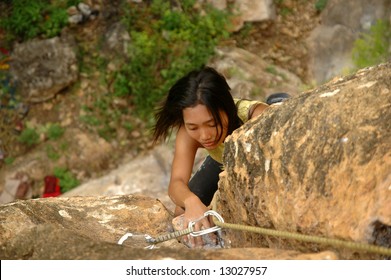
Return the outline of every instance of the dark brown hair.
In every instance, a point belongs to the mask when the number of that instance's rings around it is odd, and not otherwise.
[[[219,113],[222,112],[226,113],[228,120],[227,134],[229,135],[243,123],[237,113],[237,108],[231,94],[229,86],[223,76],[214,69],[210,67],[205,67],[201,69],[192,71],[177,81],[170,89],[166,98],[155,114],[156,122],[154,129],[153,138],[155,142],[161,139],[166,139],[174,127],[179,128],[183,123],[183,110],[190,107],[194,107],[199,104],[205,105],[210,111],[218,127],[222,127],[222,121]]]

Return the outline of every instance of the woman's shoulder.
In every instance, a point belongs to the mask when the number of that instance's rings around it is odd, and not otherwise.
[[[234,98],[234,100],[238,110],[238,114],[239,118],[241,118],[242,121],[245,122],[250,119],[254,108],[258,105],[261,104],[265,104],[266,106],[266,103],[256,100],[242,99]]]

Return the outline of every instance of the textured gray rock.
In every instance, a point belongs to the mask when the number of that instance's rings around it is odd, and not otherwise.
[[[157,235],[161,233],[165,233],[171,229],[171,215],[158,200],[141,196],[119,196],[105,197],[96,197],[51,198],[17,201],[0,207],[1,227],[0,235],[1,253],[1,258],[29,258],[37,254],[44,258],[55,258],[62,256],[68,259],[74,257],[63,252],[55,252],[60,248],[70,247],[68,252],[79,251],[78,247],[84,247],[83,243],[87,240],[96,244],[108,244],[115,245],[125,233]],[[40,246],[46,243],[47,252],[40,252]]]
[[[391,62],[374,67],[362,70],[353,75],[332,81],[315,90],[303,93],[270,110],[253,121],[246,124],[235,132],[227,139],[224,157],[225,172],[220,177],[217,211],[229,222],[245,224],[312,235],[336,238],[390,247],[391,233],[391,192],[390,188],[391,172],[391,90]],[[232,231],[228,236],[234,247],[265,246],[276,248],[302,248],[316,252],[325,247],[242,232]],[[344,258],[362,258],[373,257],[345,250]]]
[[[77,196],[105,196],[131,194],[140,194],[159,199],[169,211],[174,211],[175,206],[169,197],[167,193],[171,169],[171,163],[173,158],[174,150],[172,143],[166,143],[155,147],[147,153],[140,154],[139,156],[124,164],[104,176],[89,181],[63,194],[64,197]],[[194,171],[196,171],[205,158],[205,152],[201,151],[196,155]]]
[[[234,47],[221,47],[216,49],[216,56],[210,61],[210,65],[215,68],[226,77],[229,84],[232,90],[233,96],[239,98],[256,99],[262,101],[266,100],[267,95],[277,92],[287,92],[293,95],[298,93],[302,85],[300,78],[288,71],[277,66],[269,64],[263,59],[258,56],[243,49]]]
[[[18,88],[25,100],[31,102],[42,102],[51,99],[62,90],[76,81],[79,73],[77,59],[75,50],[76,45],[72,37],[68,36],[56,37],[50,39],[42,40],[35,39],[27,42],[16,45],[13,51],[10,71],[13,77],[17,82]]]
[[[321,15],[321,24],[313,30],[311,35],[307,40],[310,52],[309,70],[315,82],[319,84],[323,83],[338,75],[340,75],[350,69],[354,68],[352,60],[352,50],[354,45],[354,41],[364,32],[368,32],[371,26],[376,23],[376,20],[381,19],[388,20],[391,15],[391,2],[387,0],[329,0],[325,9]]]
[[[228,9],[228,10],[235,15],[234,19],[232,21],[232,27],[233,31],[237,31],[244,27],[245,22],[260,22],[270,20],[274,20],[276,17],[276,10],[274,2],[271,0],[244,0],[238,1],[216,0],[207,0],[207,2],[216,8],[222,10]],[[199,2],[204,2],[201,0],[199,0]]]
[[[79,259],[109,259],[113,260],[134,259],[154,260],[159,259],[240,259],[336,259],[337,255],[331,251],[327,251],[317,254],[304,254],[299,252],[264,248],[206,250],[194,250],[188,249],[174,239],[159,244],[153,249],[144,249],[145,244],[143,235],[147,233],[153,237],[164,235],[172,231],[171,220],[172,216],[158,200],[143,196],[134,195],[107,197],[79,197],[24,200],[0,206],[0,256],[1,260],[12,259],[64,259],[68,260]],[[121,245],[116,243],[127,233],[132,233],[137,236],[129,238]]]

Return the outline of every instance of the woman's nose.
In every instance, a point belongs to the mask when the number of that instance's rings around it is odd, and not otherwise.
[[[200,134],[200,139],[203,141],[207,141],[212,139],[212,135],[211,134],[208,130],[209,129],[201,129]]]

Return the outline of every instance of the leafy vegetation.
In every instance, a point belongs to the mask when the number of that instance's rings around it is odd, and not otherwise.
[[[4,159],[5,164],[8,165],[12,165],[12,164],[15,160],[16,159],[12,157],[8,157]]]
[[[21,143],[25,144],[30,147],[39,143],[39,135],[37,131],[33,128],[27,128],[23,130],[18,138],[18,141]]]
[[[361,68],[381,63],[387,61],[390,57],[391,31],[391,26],[389,21],[382,20],[378,20],[370,29],[369,33],[363,33],[361,37],[355,41],[354,46],[352,52],[353,62],[357,68]]]
[[[147,120],[151,118],[153,110],[157,102],[161,99],[176,80],[192,69],[198,68],[207,63],[208,59],[213,55],[215,46],[224,38],[228,37],[228,14],[209,6],[202,7],[208,12],[202,13],[194,9],[195,0],[175,1],[179,5],[175,7],[170,5],[170,1],[153,0],[150,5],[135,5],[131,7],[125,6],[122,18],[128,29],[132,39],[132,43],[129,49],[129,59],[115,77],[114,86],[114,95],[119,96],[129,96],[136,111],[141,117]]]
[[[60,180],[60,184],[61,192],[63,193],[68,191],[78,186],[80,183],[74,175],[68,170],[64,168],[56,167],[54,169],[54,175]]]
[[[326,6],[327,6],[328,0],[317,0],[315,3],[315,7],[316,11],[320,12],[323,11]]]
[[[127,51],[128,56],[123,56],[118,64],[118,58],[109,61],[108,57],[103,57],[99,49],[94,52],[81,48],[81,71],[89,75],[96,75],[96,71],[100,73],[99,82],[107,91],[93,97],[95,101],[82,108],[83,113],[80,119],[88,129],[92,130],[108,141],[115,138],[120,131],[130,132],[140,125],[138,121],[134,122],[134,118],[142,121],[143,131],[148,131],[147,127],[153,123],[153,116],[154,108],[177,79],[189,71],[205,65],[213,54],[216,46],[220,41],[229,36],[228,28],[229,14],[206,5],[202,7],[205,13],[195,9],[195,0],[173,1],[152,0],[141,3],[134,3],[130,1],[121,1],[122,5],[120,18],[131,38],[131,43]],[[115,72],[107,71],[109,63],[117,64]],[[99,43],[96,47],[100,49]]]
[[[114,73],[107,74],[108,59],[99,54],[101,45],[97,44],[94,52],[80,44],[79,53],[81,71],[88,74],[94,73],[98,70],[102,86],[108,89],[106,93],[95,95],[93,104],[84,107],[84,113],[81,119],[89,128],[96,131],[99,135],[107,140],[113,139],[116,135],[117,129],[121,126],[128,131],[132,130],[135,126],[129,124],[129,118],[123,117],[130,113],[151,124],[154,108],[177,79],[186,73],[207,63],[208,59],[213,55],[215,47],[223,39],[229,36],[228,28],[229,16],[227,12],[218,10],[206,4],[196,7],[195,0],[174,1],[154,0],[137,3],[130,1],[120,0],[122,7],[120,17],[131,37],[131,44],[128,50],[128,59],[122,59],[123,63]],[[35,1],[21,0],[16,0],[7,6],[7,11],[3,12],[0,21],[0,27],[7,33],[7,42],[18,41],[24,41],[35,37],[48,38],[58,35],[67,23],[67,8],[72,5],[77,5],[81,0],[39,0]],[[62,132],[58,126],[44,132],[49,139],[60,137]],[[16,100],[15,94],[11,95],[11,89],[2,87],[2,96]],[[125,100],[126,106],[119,107],[115,105],[116,99]],[[25,137],[21,136],[22,143],[29,143]]]
[[[64,133],[65,129],[60,126],[59,124],[52,124],[48,127],[47,132],[47,137],[51,140],[56,140],[60,138],[61,138]]]
[[[4,29],[7,32],[8,40],[19,40],[24,41],[39,36],[50,38],[59,34],[64,26],[66,26],[68,22],[67,8],[80,2],[75,0],[70,1],[60,0],[51,0],[53,1],[41,0],[32,1],[28,0],[14,0],[10,9],[8,12],[8,16],[0,18],[0,27]]]

